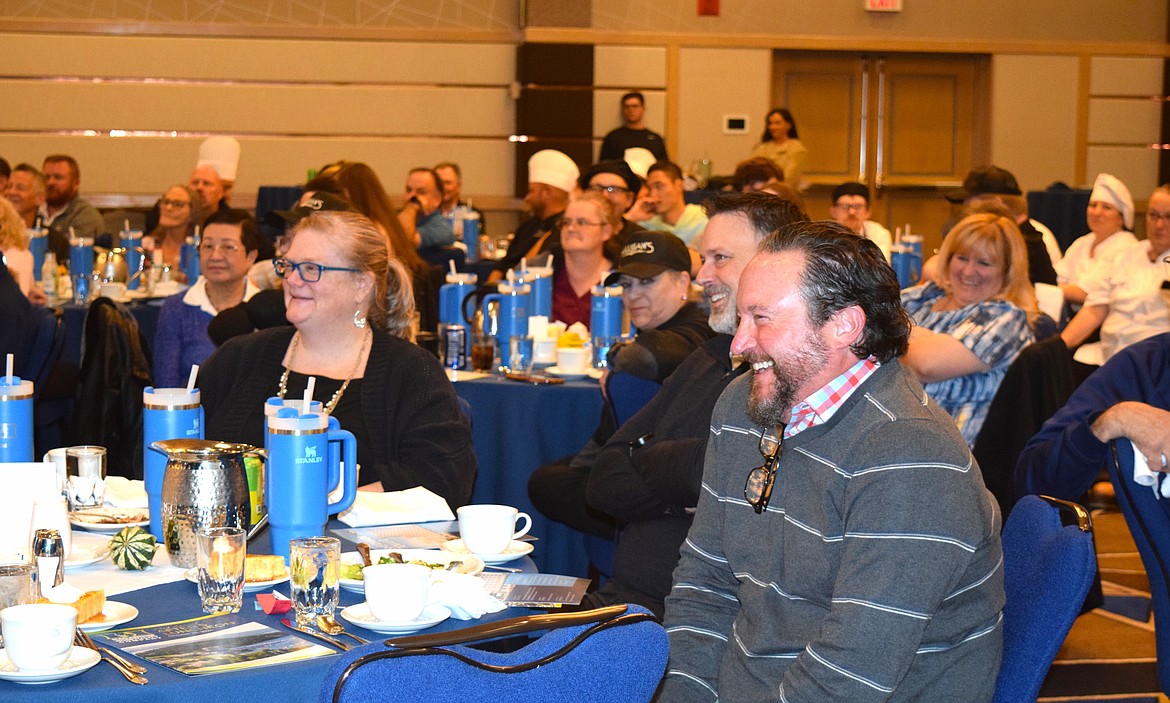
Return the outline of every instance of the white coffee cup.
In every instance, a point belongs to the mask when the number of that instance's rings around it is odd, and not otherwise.
[[[470,505],[461,507],[457,511],[460,534],[465,546],[473,554],[495,555],[503,553],[513,540],[527,534],[531,526],[531,517],[526,513],[520,512],[514,507],[502,505]],[[524,522],[524,526],[518,530],[516,525],[521,518]]]
[[[557,366],[562,373],[581,374],[587,373],[590,367],[591,357],[591,353],[589,349],[578,347],[559,347],[556,352]]]
[[[124,283],[116,282],[105,282],[100,285],[100,292],[102,296],[110,298],[114,300],[118,300],[126,296],[127,288]]]
[[[427,605],[429,593],[431,569],[420,564],[402,563],[376,564],[366,567],[362,570],[365,598],[372,615],[380,621],[393,622],[403,622],[413,620],[421,614]]]
[[[68,605],[35,603],[8,607],[0,611],[0,620],[7,656],[20,671],[49,671],[56,668],[66,661],[71,650],[76,626],[77,610]]]

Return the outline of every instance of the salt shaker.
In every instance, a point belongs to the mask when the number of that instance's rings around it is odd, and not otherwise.
[[[37,574],[37,579],[42,597],[48,597],[46,591],[50,588],[60,585],[64,580],[64,564],[65,560],[63,542],[62,538],[58,531],[53,529],[37,529],[34,534],[32,547],[33,561]]]

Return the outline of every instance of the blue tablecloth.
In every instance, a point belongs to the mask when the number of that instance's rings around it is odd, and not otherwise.
[[[276,703],[315,702],[325,674],[335,660],[327,656],[312,660],[243,671],[190,677],[152,663],[136,660],[148,668],[149,685],[139,686],[128,682],[108,664],[103,663],[77,676],[47,685],[24,685],[0,680],[0,702],[45,701],[55,703],[110,703],[126,701],[172,701],[184,703]],[[139,616],[125,627],[164,623],[202,615],[195,583],[180,581],[122,594],[111,599],[138,607]],[[522,608],[511,608],[476,620],[464,621],[451,618],[424,632],[441,632],[526,614],[532,611]],[[289,615],[267,615],[254,607],[255,598],[247,593],[240,616],[282,630],[280,620]],[[363,597],[342,589],[340,601],[341,607],[363,602]],[[354,634],[374,641],[390,637],[347,625]],[[255,553],[265,553],[269,550],[265,531],[255,545]],[[530,559],[512,563],[534,571]],[[286,583],[276,588],[288,595]],[[330,527],[345,527],[334,521]]]
[[[457,394],[469,402],[472,410],[473,442],[478,468],[472,502],[510,505],[530,514],[533,523],[531,533],[539,538],[533,557],[541,572],[586,577],[588,564],[582,534],[562,524],[548,520],[534,508],[528,497],[527,482],[533,470],[546,463],[576,453],[591,436],[598,423],[603,402],[598,383],[590,380],[570,382],[560,385],[539,385],[491,378],[455,383]]]

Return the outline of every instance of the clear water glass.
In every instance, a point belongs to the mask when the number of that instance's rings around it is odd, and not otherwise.
[[[246,534],[244,529],[236,527],[218,527],[201,529],[197,534],[197,552],[198,590],[203,611],[210,614],[239,612],[243,604],[244,570],[246,551]]]
[[[312,625],[320,615],[333,615],[339,600],[340,542],[337,538],[321,537],[290,539],[291,585],[292,598],[297,624],[304,626]]]

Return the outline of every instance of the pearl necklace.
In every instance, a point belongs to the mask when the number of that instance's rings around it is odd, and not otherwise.
[[[367,329],[366,333],[363,337],[362,346],[351,370],[349,376],[324,407],[324,414],[330,415],[343,395],[354,376],[369,345],[372,334],[372,330]],[[300,331],[294,334],[289,355],[289,361],[282,374],[279,382],[278,397],[283,400],[287,391],[287,383],[299,344]]]

